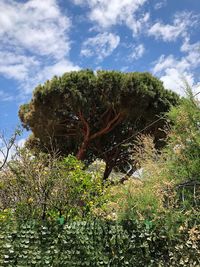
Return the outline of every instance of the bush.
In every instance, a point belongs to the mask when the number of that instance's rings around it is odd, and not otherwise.
[[[193,98],[182,99],[182,103],[177,107],[173,107],[166,117],[172,124],[171,128],[165,129],[168,133],[168,137],[166,146],[162,151],[158,151],[155,147],[153,138],[150,136],[140,135],[135,146],[133,157],[137,160],[137,166],[143,170],[140,178],[131,178],[125,183],[109,187],[105,193],[104,203],[100,209],[96,209],[95,212],[106,218],[117,220],[133,220],[137,219],[142,220],[154,220],[161,214],[170,212],[179,214],[180,209],[184,213],[193,208],[199,210],[200,198],[200,109],[199,102]]]
[[[1,178],[0,189],[0,204],[1,210],[9,209],[19,219],[24,220],[32,218],[42,219],[73,218],[83,218],[89,214],[91,208],[95,203],[103,188],[101,180],[97,173],[88,172],[84,169],[84,165],[72,156],[68,156],[67,158],[60,160],[55,157],[41,153],[34,156],[29,150],[25,149],[19,152],[18,158],[10,162],[5,170],[0,173]]]

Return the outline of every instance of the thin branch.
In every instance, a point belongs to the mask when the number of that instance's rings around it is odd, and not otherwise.
[[[111,148],[103,152],[100,156],[101,156],[112,150],[112,149],[120,146],[133,138],[139,134],[143,132],[155,124],[159,121],[164,119],[164,117],[161,117],[156,120],[152,122],[146,126],[142,129],[136,132],[129,137],[125,139],[121,142],[117,144]]]
[[[6,164],[7,163],[10,151],[14,144],[16,140],[18,133],[18,131],[15,131],[15,132],[12,137],[11,137],[9,141],[6,140],[3,134],[0,135],[0,138],[2,142],[2,147],[3,145],[5,149],[5,153],[3,148],[1,149],[0,150],[0,151],[3,156],[3,160],[2,162],[0,161],[1,165],[0,163],[0,169],[1,171]]]
[[[111,108],[109,108],[101,115],[100,120],[103,120],[106,115],[111,111]]]

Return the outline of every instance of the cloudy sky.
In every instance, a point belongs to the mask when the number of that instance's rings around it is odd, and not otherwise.
[[[196,89],[200,80],[199,72],[200,68],[200,0],[43,0],[0,0],[0,103],[1,107],[0,118],[0,128],[11,132],[19,122],[17,113],[20,105],[30,100],[34,87],[55,75],[60,75],[67,71],[78,70],[83,68],[117,70],[128,72],[133,71],[148,71],[159,78],[164,82],[164,86],[183,95],[183,80],[187,80]]]

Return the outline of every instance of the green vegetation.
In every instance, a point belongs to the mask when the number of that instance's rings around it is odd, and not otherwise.
[[[41,153],[36,156],[26,149],[24,149],[19,152],[17,159],[10,162],[8,166],[1,174],[1,181],[0,185],[1,189],[0,194],[0,205],[3,210],[8,209],[12,212],[13,211],[18,220],[37,219],[41,220],[50,219],[78,219],[87,217],[90,212],[91,207],[96,202],[102,191],[102,182],[98,173],[90,173],[83,169],[84,165],[71,155],[61,161],[51,155]]]
[[[168,135],[166,147],[160,151],[156,149],[151,136],[145,135],[139,136],[137,144],[134,150],[134,156],[137,160],[138,166],[143,169],[143,173],[141,179],[130,179],[123,184],[119,184],[113,187],[109,187],[105,193],[107,201],[101,208],[101,213],[110,217],[112,214],[120,220],[128,220],[143,219],[156,220],[163,212],[167,216],[188,217],[188,212],[199,211],[200,197],[200,178],[199,174],[200,162],[200,130],[199,126],[200,120],[200,111],[199,102],[191,97],[182,101],[180,106],[172,108],[167,115],[168,120],[170,120],[172,124],[171,128],[165,128]]]
[[[199,255],[199,232],[198,228],[199,224],[190,229],[181,227],[177,220],[178,231],[174,231],[172,236],[170,236],[168,227],[161,221],[160,225],[149,227],[148,223],[131,222],[126,225],[109,223],[94,220],[96,221],[74,221],[68,222],[64,225],[47,224],[39,225],[34,222],[29,222],[16,226],[5,224],[0,225],[1,234],[0,245],[0,266],[40,266],[55,267],[62,266],[66,267],[85,266],[116,266],[120,267],[126,266],[137,267],[144,266],[153,267],[160,266],[164,267],[191,266],[199,266]],[[192,217],[185,222],[188,223],[193,223]],[[197,216],[198,222],[200,222]]]
[[[88,266],[110,266],[155,267],[200,266],[200,129],[200,104],[188,90],[188,97],[180,101],[179,105],[173,106],[165,115],[162,131],[165,138],[165,146],[161,148],[155,140],[155,132],[143,132],[134,137],[134,141],[124,147],[129,153],[128,158],[141,173],[138,177],[126,177],[119,169],[115,169],[105,182],[104,173],[106,166],[96,154],[93,160],[80,161],[72,155],[63,156],[54,145],[54,140],[49,138],[50,146],[46,150],[25,148],[17,150],[17,156],[2,166],[0,173],[0,266]],[[52,88],[53,82],[49,83],[37,90],[24,115],[28,121],[35,111],[30,109],[34,107],[42,108],[40,101],[46,100],[40,94],[48,94],[47,87],[55,92]],[[89,75],[94,79],[92,72],[80,72],[80,78]],[[54,79],[58,82],[62,82],[63,77]],[[115,77],[120,77],[120,73],[111,74]],[[38,123],[42,125],[42,121],[38,116]],[[81,122],[77,120],[77,125],[81,127]],[[100,76],[108,74],[103,72]]]
[[[82,70],[82,71],[66,73],[61,77],[56,77],[35,89],[32,100],[27,104],[21,106],[19,115],[24,127],[31,130],[33,134],[29,140],[29,146],[44,151],[59,150],[64,156],[73,153],[79,160],[83,160],[88,164],[98,158],[103,159],[107,165],[104,174],[104,179],[107,179],[113,168],[124,169],[130,159],[129,146],[134,142],[134,138],[129,138],[146,127],[146,133],[151,132],[155,137],[155,141],[160,144],[159,140],[164,134],[158,129],[163,127],[164,121],[160,119],[155,123],[158,118],[158,116],[169,110],[170,106],[178,103],[178,97],[175,93],[165,90],[161,82],[157,79],[148,73],[124,73],[113,71],[99,71],[95,74],[92,70]],[[153,126],[145,127],[153,122]]]

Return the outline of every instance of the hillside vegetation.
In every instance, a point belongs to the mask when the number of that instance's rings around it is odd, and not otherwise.
[[[187,98],[180,99],[171,93],[149,87],[145,83],[150,81],[161,86],[160,82],[147,74],[131,74],[124,77],[121,73],[110,73],[104,72],[96,76],[91,71],[67,74],[61,78],[56,78],[35,90],[33,98],[29,104],[21,107],[20,112],[24,126],[33,129],[34,137],[22,150],[18,148],[15,156],[2,167],[0,174],[0,266],[119,266],[153,266],[200,266],[200,104],[189,89]],[[133,84],[137,79],[143,90],[144,100],[149,99],[149,106],[153,98],[152,112],[147,115],[148,109],[138,117],[144,119],[136,123],[135,118],[143,99],[139,87],[123,87],[120,97],[124,96],[128,89],[139,92],[138,96],[130,100],[130,106],[122,105],[121,98],[114,95],[115,101],[111,102],[111,93],[114,88],[113,82],[117,78]],[[64,119],[64,113],[70,125],[76,128],[74,139],[69,141],[72,151],[62,139],[54,139],[52,135],[47,146],[47,136],[42,136],[42,127],[48,127],[48,118],[54,121]],[[80,160],[78,155],[87,134],[86,117],[91,130],[90,137],[106,126],[126,108],[127,118],[113,125],[112,129],[93,143],[88,143],[85,159]],[[105,180],[106,158],[95,152],[95,146],[100,145],[102,152],[109,150],[109,143],[112,151],[120,143],[120,151],[126,154],[121,163],[128,159],[129,164],[112,166],[112,171]],[[97,97],[96,92],[93,99],[85,97],[87,87],[76,87],[80,78],[82,83],[111,91]],[[150,131],[141,130],[161,117],[163,121]],[[131,162],[139,174],[127,175],[125,170]],[[98,119],[101,113],[106,111],[110,109],[109,119],[104,118],[101,125]],[[92,118],[91,104],[86,101],[99,101]],[[126,131],[133,122],[137,124],[135,133],[131,127],[131,133]],[[110,88],[105,85],[105,77],[112,80]],[[69,136],[69,127],[61,130]],[[62,143],[66,149],[65,153],[59,149]],[[68,96],[73,87],[74,96]],[[47,106],[49,97],[53,106]],[[137,102],[135,112],[132,101]],[[81,118],[73,114],[76,109]],[[46,107],[47,111],[49,118],[44,117]],[[141,121],[148,117],[143,126]],[[70,104],[65,103],[69,97]],[[56,129],[55,138],[59,134]],[[67,95],[65,101],[63,93]],[[59,101],[63,104],[59,108]],[[66,86],[65,82],[71,84]]]

